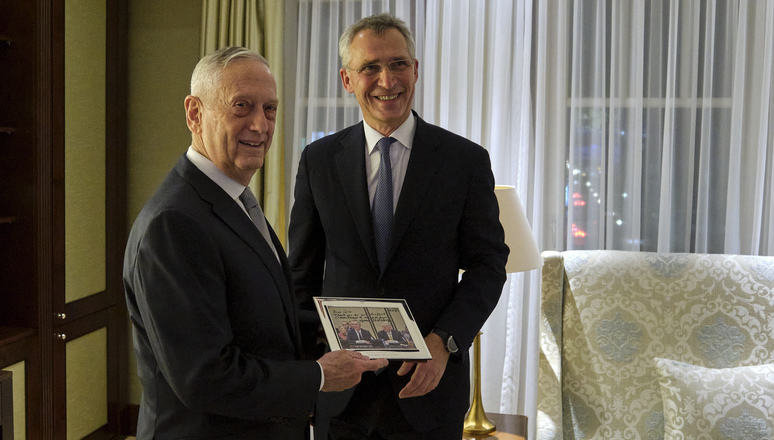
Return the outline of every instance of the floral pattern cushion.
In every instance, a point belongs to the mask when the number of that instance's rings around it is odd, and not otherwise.
[[[665,439],[684,440],[689,439],[770,440],[774,431],[774,364],[770,364],[721,369],[706,368],[666,359],[657,358],[656,362],[665,414]]]
[[[725,255],[673,254],[618,251],[569,251],[565,252],[545,252],[542,282],[537,432],[537,439],[663,439],[665,434],[665,418],[658,377],[654,365],[654,358],[667,358],[707,368],[724,368],[774,363],[774,258]]]

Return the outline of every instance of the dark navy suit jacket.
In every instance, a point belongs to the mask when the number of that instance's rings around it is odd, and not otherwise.
[[[498,302],[506,277],[505,268],[508,252],[499,218],[498,202],[494,193],[494,179],[487,150],[471,141],[417,118],[416,131],[401,193],[396,207],[389,260],[383,272],[379,268],[374,238],[365,167],[365,134],[362,122],[308,145],[303,152],[299,165],[289,231],[290,260],[297,297],[305,313],[301,324],[308,322],[310,331],[303,334],[310,343],[317,325],[312,296],[388,297],[405,299],[423,335],[437,327],[451,333],[460,347],[461,358],[449,362],[437,389],[424,396],[400,400],[400,407],[408,420],[419,432],[441,426],[450,418],[464,414],[469,404],[469,371],[467,351],[477,333]],[[332,399],[324,392],[324,400],[318,407],[318,416],[327,411],[334,415],[344,409],[350,393],[342,393],[341,399]],[[396,394],[406,385],[411,375],[397,376],[398,362],[392,362],[387,370]],[[460,268],[466,271],[459,282]]]
[[[357,341],[358,339],[357,333],[354,329],[350,328],[348,330],[347,340],[350,341]],[[370,341],[374,339],[368,330],[362,329],[361,330],[361,340]]]
[[[134,344],[143,391],[137,433],[137,439],[205,438],[210,439],[303,438],[321,381],[319,366],[313,361],[301,361],[296,302],[291,293],[290,273],[282,246],[272,231],[274,244],[282,260],[280,264],[264,239],[237,202],[183,156],[139,214],[130,234],[125,254],[124,279],[126,298],[133,327]]]

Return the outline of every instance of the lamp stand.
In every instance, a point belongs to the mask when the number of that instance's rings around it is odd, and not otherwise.
[[[496,425],[487,418],[482,402],[481,393],[480,340],[481,332],[479,332],[474,339],[474,386],[473,401],[464,421],[464,433],[468,435],[486,435],[496,430]]]

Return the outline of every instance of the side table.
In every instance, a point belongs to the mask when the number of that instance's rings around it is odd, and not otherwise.
[[[463,435],[462,440],[527,440],[528,426],[528,417],[523,415],[516,415],[492,413],[487,412],[487,416],[495,425],[497,430],[487,435],[475,436]]]

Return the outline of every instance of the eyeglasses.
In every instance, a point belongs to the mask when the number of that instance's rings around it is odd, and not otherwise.
[[[403,59],[390,62],[386,66],[389,72],[395,74],[402,74],[414,65],[413,61],[409,59]],[[381,64],[374,63],[365,65],[357,69],[349,69],[354,70],[359,74],[364,76],[371,77],[380,74],[384,68]]]

